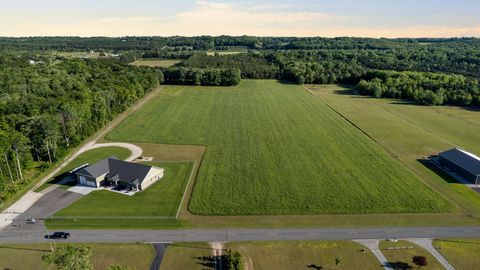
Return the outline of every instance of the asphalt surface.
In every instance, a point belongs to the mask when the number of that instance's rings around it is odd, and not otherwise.
[[[29,208],[23,213],[14,218],[12,222],[5,230],[9,231],[28,230],[28,231],[35,230],[44,230],[42,218],[48,217],[66,207],[82,197],[84,195],[77,193],[71,192],[61,188],[56,188],[41,197]],[[25,221],[30,217],[36,217],[36,224],[29,224]]]
[[[155,256],[150,268],[150,270],[159,270],[160,268],[161,263],[165,254],[166,249],[168,245],[169,244],[158,243],[154,243],[153,246],[155,250]]]
[[[67,240],[55,240],[63,242],[113,242],[134,243],[138,242],[157,243],[182,242],[214,242],[233,241],[274,240],[345,240],[368,239],[386,239],[395,238],[399,239],[412,238],[480,238],[480,226],[473,226],[471,227],[398,227],[376,228],[319,228],[297,229],[218,229],[204,230],[200,229],[188,230],[66,230],[71,233],[71,238]],[[17,230],[5,230],[0,232],[0,243],[26,243],[47,242],[48,240],[44,238],[45,234],[45,230],[35,230],[29,231]]]

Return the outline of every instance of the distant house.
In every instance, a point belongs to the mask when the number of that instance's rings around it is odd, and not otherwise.
[[[152,166],[128,162],[120,160],[114,156],[113,156],[83,168],[75,173],[79,184],[94,187],[107,186],[125,189],[139,190],[143,190],[155,182],[163,177],[164,169]]]
[[[480,158],[473,154],[466,151],[460,149],[454,148],[439,154],[438,160],[441,164],[467,179],[469,181],[475,184],[480,184]]]

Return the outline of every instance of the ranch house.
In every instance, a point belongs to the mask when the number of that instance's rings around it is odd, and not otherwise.
[[[82,169],[75,173],[79,184],[93,187],[108,186],[121,189],[128,189],[138,191],[144,190],[145,189],[152,184],[163,177],[164,169],[152,166],[128,162],[120,160],[114,156],[112,156]]]
[[[465,178],[469,181],[475,184],[480,184],[480,158],[473,154],[466,151],[459,149],[455,148],[447,151],[441,152],[438,157],[438,161],[444,166]]]

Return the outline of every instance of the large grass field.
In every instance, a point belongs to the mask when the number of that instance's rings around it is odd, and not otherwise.
[[[298,86],[271,81],[245,80],[237,87],[206,87],[168,86],[154,99],[124,121],[108,135],[107,139],[115,141],[131,141],[176,144],[205,145],[207,149],[192,196],[189,207],[193,213],[205,215],[253,215],[355,213],[413,213],[450,211],[450,204],[391,157],[376,143],[320,101]]]
[[[91,248],[91,262],[96,270],[106,270],[110,265],[114,264],[131,267],[131,268],[141,270],[149,268],[154,256],[154,250],[152,246],[148,244],[108,244],[85,244]],[[23,270],[31,270],[54,269],[54,267],[47,268],[41,259],[43,255],[48,253],[50,248],[48,244],[2,244],[0,247],[0,269]]]
[[[445,258],[456,269],[478,269],[480,264],[480,239],[440,239],[434,241],[434,246]]]
[[[240,252],[246,269],[264,270],[317,269],[382,269],[378,260],[374,257],[372,253],[360,245],[356,243],[348,241],[288,241],[268,242],[260,241],[258,242],[247,242],[229,243],[227,247]],[[160,270],[190,270],[213,269],[212,250],[206,243],[186,243],[184,244],[174,244],[168,247]],[[337,268],[334,261],[337,257],[341,259],[341,263]]]
[[[55,177],[42,185],[35,191],[39,192],[51,185],[56,183],[61,180],[66,176],[65,173],[77,167],[87,163],[92,164],[111,156],[115,156],[121,160],[125,159],[131,155],[130,150],[120,147],[103,147],[101,148],[93,149],[83,153],[78,156],[63,168],[59,172]],[[72,185],[64,185],[63,188],[68,188]]]
[[[457,182],[449,176],[438,174],[423,160],[431,155],[435,155],[444,150],[454,147],[460,147],[480,155],[480,145],[478,141],[480,130],[480,112],[474,109],[444,106],[421,106],[390,99],[378,99],[356,95],[351,89],[332,85],[315,85],[307,87],[313,95],[319,98],[361,129],[389,151],[397,159],[426,182],[440,192],[451,201],[456,202],[458,216],[451,219],[471,219],[471,217],[480,215],[480,199],[479,194],[468,187]]]
[[[193,164],[190,162],[148,162],[147,164],[160,167],[165,169],[164,177],[145,190],[132,196],[125,195],[103,190],[91,192],[66,208],[56,213],[52,219],[47,220],[48,227],[69,227],[86,228],[109,227],[127,228],[130,227],[156,227],[153,225],[163,218],[167,220],[175,218],[178,209],[192,169]],[[91,211],[93,206],[96,211]],[[134,218],[140,220],[129,219]]]
[[[427,270],[434,270],[432,269],[440,270],[444,269],[436,259],[426,250],[410,242],[406,241],[391,242],[387,241],[381,241],[379,247],[381,251],[391,265],[394,269],[403,270],[412,269],[417,267],[412,261],[414,256],[425,256],[427,260],[427,266],[421,268]],[[415,247],[412,249],[387,249],[390,248],[405,248],[407,247]]]
[[[232,249],[240,252],[245,263],[249,269],[264,270],[274,269],[279,270],[302,269],[369,269],[382,269],[379,262],[370,251],[359,244],[349,241],[281,241],[279,242],[242,242],[229,245]],[[337,267],[335,264],[335,258],[340,258],[341,262]]]

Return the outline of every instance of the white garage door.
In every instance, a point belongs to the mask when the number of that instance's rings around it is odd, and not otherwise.
[[[84,176],[80,176],[79,179],[81,185],[86,185],[87,183],[86,178]]]
[[[86,181],[86,185],[89,186],[96,187],[96,183],[92,181]]]

